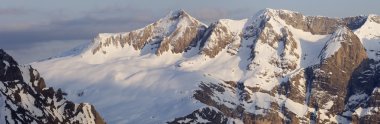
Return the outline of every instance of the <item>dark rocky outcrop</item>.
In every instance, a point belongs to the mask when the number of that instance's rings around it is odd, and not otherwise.
[[[361,16],[342,18],[333,18],[317,16],[304,16],[303,14],[296,12],[292,12],[284,10],[267,10],[272,12],[277,15],[286,22],[286,24],[293,26],[295,28],[303,30],[315,34],[319,34],[323,35],[326,34],[330,34],[334,32],[336,27],[339,25],[345,25],[351,29],[352,30],[360,28],[365,22],[366,22],[367,18],[366,16]]]
[[[0,123],[37,123],[41,124],[50,123],[89,123],[104,124],[105,122],[92,105],[85,103],[75,104],[69,101],[64,98],[65,93],[60,90],[56,90],[46,87],[45,83],[43,79],[36,70],[29,66],[18,65],[16,61],[1,49],[0,50],[0,102],[2,102],[0,107],[4,113],[0,115],[3,120],[0,120]]]
[[[202,108],[195,111],[190,114],[183,117],[177,118],[174,120],[170,122],[167,123],[172,124],[182,124],[194,123],[198,123],[217,124],[227,124],[229,119],[229,118],[224,115],[225,114],[213,108],[209,107],[204,107],[206,108]],[[232,122],[231,120],[230,123]]]

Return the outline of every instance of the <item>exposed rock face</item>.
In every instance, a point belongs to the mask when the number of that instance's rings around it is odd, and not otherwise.
[[[207,105],[215,107],[223,113],[226,117],[238,118],[245,123],[333,123],[345,123],[349,122],[360,123],[377,123],[379,110],[378,82],[379,82],[378,62],[368,58],[366,50],[358,36],[351,31],[360,28],[367,20],[366,16],[349,17],[340,19],[336,18],[320,17],[306,17],[301,14],[282,10],[273,10],[269,9],[256,16],[253,20],[247,21],[246,28],[242,35],[245,40],[252,40],[251,51],[251,58],[252,63],[248,65],[248,69],[254,73],[250,76],[261,76],[251,82],[264,79],[268,82],[279,82],[279,85],[267,89],[259,85],[253,86],[247,85],[248,81],[242,82],[228,81],[224,81],[217,83],[201,83],[200,90],[195,91],[194,98]],[[307,66],[303,69],[300,63],[303,59],[300,51],[302,46],[299,41],[295,40],[293,32],[286,26],[277,31],[275,26],[278,22],[282,23],[282,21],[293,28],[319,35],[330,35],[316,60],[319,61],[314,65]],[[222,35],[217,35],[219,45],[213,49],[204,49],[204,53],[212,58],[232,42],[231,37]],[[217,34],[221,32],[228,35],[228,29],[218,28],[216,31],[217,23],[212,25],[209,29],[215,31],[211,33]],[[268,100],[269,107],[264,107],[258,103]],[[289,104],[295,104],[305,105],[299,108],[291,108]],[[194,113],[181,118],[190,118]],[[261,94],[270,98],[257,97]],[[296,109],[303,111],[302,114],[294,110]],[[207,32],[205,37],[211,37]],[[366,111],[360,113],[358,116],[358,111]],[[363,95],[364,97],[356,98]]]
[[[86,123],[103,124],[105,123],[92,105],[85,103],[76,104],[63,98],[65,94],[60,89],[56,91],[52,88],[46,87],[44,80],[35,69],[30,66],[26,66],[18,65],[16,61],[10,56],[0,49],[0,103],[0,107],[2,111],[0,115],[0,123],[37,123],[41,124],[46,123]]]
[[[190,114],[184,117],[177,118],[173,121],[167,123],[172,124],[178,124],[195,123],[207,123],[220,124],[229,123],[233,123],[233,119],[232,121],[231,118],[226,117],[224,114],[216,109],[209,107],[205,107],[207,108],[202,108],[193,112]]]
[[[164,52],[169,50],[169,47],[173,47],[170,49],[172,53],[182,53],[189,49],[193,48],[191,47],[196,47],[198,42],[203,34],[204,31],[206,27],[196,20],[191,17],[186,13],[184,11],[180,11],[172,14],[176,14],[170,19],[173,20],[180,20],[177,25],[177,26],[172,34],[168,37],[164,38],[160,45],[160,49],[159,47],[157,54],[161,54]],[[184,21],[189,21],[187,25],[183,24],[181,24],[185,22],[181,22]],[[188,19],[186,20],[182,20],[180,19]]]
[[[284,10],[273,10],[269,9],[265,11],[271,11],[271,13],[277,15],[286,22],[286,24],[293,26],[295,28],[299,29],[316,34],[329,34],[333,33],[337,25],[345,25],[351,29],[352,30],[359,28],[364,24],[367,18],[366,16],[361,16],[342,18],[331,18],[327,17],[309,16],[305,16],[300,13],[295,12],[291,12]]]
[[[231,24],[231,20],[219,20],[218,22],[211,24],[211,26],[207,29],[206,33],[205,33],[201,43],[202,53],[210,57],[210,58],[214,58],[218,53],[224,49],[229,45],[228,52],[232,54],[236,54],[237,49],[240,47],[240,42],[242,34],[242,30],[238,27],[243,27],[246,20],[242,20],[238,22],[235,24]],[[239,29],[241,30],[232,30],[235,28]]]
[[[345,100],[346,105],[345,108],[346,113],[342,115],[349,117],[353,117],[352,118],[353,123],[377,123],[380,121],[378,116],[379,114],[378,107],[380,104],[379,84],[380,78],[379,63],[372,60],[365,60],[354,72],[351,79],[350,78],[349,85],[348,94]]]
[[[198,45],[198,42],[201,38],[203,34],[206,29],[206,26],[186,13],[184,10],[179,10],[170,12],[166,17],[161,19],[158,21],[143,28],[138,30],[125,33],[113,34],[100,34],[94,42],[95,46],[92,49],[92,54],[102,53],[107,54],[107,49],[112,49],[123,48],[127,46],[132,46],[136,50],[140,50],[145,49],[149,52],[146,53],[154,53],[159,55],[167,51],[174,53],[182,53]]]
[[[347,93],[349,90],[349,80],[353,77],[351,77],[354,72],[364,61],[367,57],[365,50],[358,37],[346,27],[339,27],[335,32],[330,39],[326,44],[321,53],[321,64],[313,68],[313,74],[314,74],[311,86],[311,94],[309,104],[315,108],[324,108],[329,111],[326,115],[333,114],[338,114],[344,112],[345,106],[345,99],[348,95]],[[333,100],[334,105],[327,107],[323,107],[332,102]],[[326,120],[320,119],[316,122],[323,122]],[[321,112],[316,113],[319,114],[326,114]]]

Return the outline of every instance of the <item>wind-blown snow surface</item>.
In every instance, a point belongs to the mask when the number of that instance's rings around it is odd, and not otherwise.
[[[333,37],[330,33],[325,35],[314,34],[292,27],[275,15],[268,17],[267,13],[274,11],[269,9],[264,12],[260,12],[252,18],[240,20],[220,20],[219,24],[228,28],[227,34],[234,36],[233,41],[221,50],[215,57],[211,58],[203,53],[201,43],[182,53],[165,52],[160,55],[150,52],[143,52],[148,49],[153,49],[148,45],[140,50],[128,45],[121,47],[110,45],[102,49],[107,54],[93,54],[93,49],[107,38],[126,33],[110,34],[100,34],[90,46],[84,48],[83,52],[70,56],[62,57],[40,62],[32,63],[33,67],[38,69],[47,82],[55,82],[49,86],[62,88],[68,94],[68,98],[77,102],[88,102],[96,106],[97,110],[102,114],[108,123],[162,123],[172,120],[176,117],[184,116],[206,105],[193,98],[194,91],[198,89],[201,82],[208,82],[216,84],[226,81],[244,82],[244,85],[270,91],[284,81],[297,74],[305,68],[320,62],[319,55],[326,42]],[[270,108],[271,102],[281,104],[300,117],[313,110],[303,103],[297,103],[281,95],[272,96],[266,93],[258,92],[253,92],[252,95],[256,101],[249,103],[242,103],[249,107],[245,110],[258,114],[262,113],[262,110],[256,110],[254,106],[262,108]],[[379,24],[374,22],[367,22],[354,32],[361,38],[364,45],[367,49],[375,49],[379,51],[379,47],[372,46],[378,42],[379,35],[370,30],[380,31]],[[258,32],[283,37],[297,45],[295,48],[287,48],[285,41],[270,45],[266,41],[256,40],[259,36],[254,35],[255,29],[260,27],[262,20],[272,18],[267,22],[274,28]],[[220,99],[234,103],[239,103],[237,94],[216,94]],[[212,47],[218,38],[217,34],[226,34],[222,32],[209,35],[205,41],[204,48]],[[271,60],[281,60],[282,65],[295,65],[293,70],[284,69],[273,64]],[[162,32],[172,32],[173,28],[162,28]],[[164,37],[169,33],[158,33],[157,37]],[[333,102],[329,102],[325,106],[326,110],[332,106]],[[171,27],[171,21],[162,26]],[[333,49],[326,55],[335,54]],[[166,22],[164,17],[158,22]],[[237,107],[231,103],[230,108]],[[376,57],[375,53],[367,53]],[[331,117],[335,121],[339,118]],[[251,54],[255,53],[254,59]]]
[[[94,104],[104,117],[107,122],[112,123],[150,123],[157,122],[162,123],[171,119],[177,115],[184,115],[202,106],[191,98],[193,92],[200,80],[208,80],[200,73],[183,71],[176,69],[175,64],[180,56],[175,55],[164,57],[158,57],[154,55],[148,55],[139,57],[123,57],[114,59],[102,64],[90,64],[83,62],[83,58],[77,57],[61,58],[35,64],[34,66],[40,69],[44,68],[41,72],[50,72],[42,75],[48,80],[57,82],[54,86],[63,88],[69,94],[68,97],[75,101],[86,101]],[[44,65],[55,65],[55,67],[50,66],[49,68],[41,67]],[[61,79],[65,76],[65,80]]]
[[[374,15],[369,15],[367,20],[361,28],[356,30],[355,31],[354,33],[360,38],[364,46],[367,50],[368,57],[375,60],[379,61],[380,59],[380,30],[380,22],[375,22],[379,20],[380,20],[379,18],[380,16]]]

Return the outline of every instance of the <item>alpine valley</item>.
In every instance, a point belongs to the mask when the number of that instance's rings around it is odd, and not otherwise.
[[[0,88],[1,92],[0,107],[3,111],[0,115],[0,122],[39,123],[104,123],[102,119],[109,124],[164,123],[265,123],[293,123],[380,123],[380,16],[375,15],[334,18],[318,16],[306,16],[300,13],[286,10],[263,9],[251,17],[240,20],[221,19],[207,26],[182,10],[173,11],[159,20],[140,29],[128,32],[114,33],[101,33],[91,42],[80,46],[50,59],[32,63],[28,66],[19,65],[4,52],[0,52]],[[48,85],[60,90],[56,91],[45,87],[44,81]],[[78,104],[68,101],[64,98],[74,101]]]

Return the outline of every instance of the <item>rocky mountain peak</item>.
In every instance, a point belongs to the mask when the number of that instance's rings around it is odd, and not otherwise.
[[[352,35],[354,35],[352,31],[345,26],[339,26],[335,29],[337,30],[332,34],[331,39],[333,41],[341,41],[348,40],[346,39]]]
[[[202,43],[197,42],[201,40],[206,41],[211,35],[207,35],[206,30],[207,26],[191,16],[186,12],[180,8],[180,10],[170,11],[166,16],[151,24],[143,28],[129,32],[121,33],[108,33],[100,34],[94,41],[93,45],[90,49],[89,55],[93,55],[97,54],[101,55],[114,53],[114,51],[123,51],[123,48],[126,52],[130,49],[137,51],[136,53],[145,54],[154,53],[152,54],[160,55],[166,52],[177,54],[182,53],[192,48],[205,46],[203,41]],[[318,16],[304,16],[302,13],[286,10],[266,8],[256,13],[252,20],[256,20],[257,26],[263,30],[263,26],[268,25],[268,21],[272,20],[284,26],[292,26],[293,28],[300,29],[306,32],[309,32],[313,34],[324,35],[331,34],[335,32],[336,25],[345,25],[351,30],[357,29],[361,27],[367,19],[367,17],[362,16],[342,18],[333,18]],[[245,34],[250,31],[244,31],[244,37],[257,34],[259,30],[252,28],[253,34]],[[211,25],[208,30],[214,29],[216,26],[223,27],[222,23],[218,22]],[[226,30],[233,30],[237,29],[234,26],[226,28]],[[131,49],[127,47],[131,45]],[[196,48],[200,50],[204,48]],[[225,44],[220,47],[226,46]],[[248,28],[251,26],[245,26]],[[215,29],[221,29],[220,27]],[[228,42],[232,42],[230,39]]]
[[[368,58],[364,47],[360,40],[348,27],[339,25],[336,29],[334,33],[332,34],[322,50],[320,55],[321,61],[319,65],[312,67],[313,69],[314,76],[311,84],[314,89],[312,90],[311,101],[312,106],[318,106],[318,107],[329,104],[328,102],[332,100],[335,103],[329,106],[329,113],[342,113],[348,110],[345,110],[345,106],[348,98],[351,94],[352,84],[353,74],[360,73],[364,70],[362,66],[368,66],[366,62]],[[319,92],[327,92],[322,97]]]
[[[180,9],[178,10],[174,10],[170,11],[168,15],[167,14],[165,18],[167,18],[171,20],[174,20],[179,19],[185,17],[192,17],[186,12],[184,11],[186,10]]]
[[[345,26],[340,25],[340,26],[337,27],[335,32],[331,35],[330,39],[327,41],[325,46],[322,50],[321,56],[320,54],[321,59],[326,59],[336,54],[336,53],[342,46],[343,45],[350,45],[348,46],[356,45],[353,47],[357,47],[364,50],[364,48],[361,43],[358,37],[349,29]],[[365,51],[364,52],[365,54]]]
[[[256,13],[256,15],[261,15],[270,16],[275,17],[273,16],[278,16],[286,14],[290,15],[295,14],[301,14],[301,13],[293,11],[281,9],[274,9],[270,8],[267,8],[263,9]]]
[[[175,10],[177,11],[172,11],[164,17],[153,23],[143,28],[129,32],[121,33],[111,33],[99,34],[97,38],[94,39],[94,42],[90,49],[91,52],[88,52],[87,56],[91,56],[96,55],[105,58],[110,54],[120,54],[119,51],[127,54],[132,53],[139,55],[152,54],[160,55],[166,52],[170,52],[176,54],[182,53],[196,46],[203,33],[207,26],[196,19],[192,17],[186,12],[183,10]]]
[[[193,17],[184,10],[182,9],[178,9],[180,10],[174,10],[170,11],[167,15],[160,19],[156,22],[153,24],[157,23],[159,25],[165,25],[169,24],[169,25],[171,24],[175,26],[176,25],[181,22],[186,23],[201,23],[201,22]],[[174,23],[171,23],[172,22]]]
[[[286,25],[289,25],[297,29],[301,29],[301,30],[315,34],[323,35],[335,33],[334,32],[337,25],[344,25],[348,27],[349,29],[354,30],[359,28],[366,22],[367,18],[367,16],[358,16],[342,18],[336,18],[321,16],[306,16],[301,13],[293,11],[277,9],[272,9],[268,8],[260,11],[256,14],[256,17],[266,18],[264,19],[268,20],[272,18],[278,21],[280,20],[284,22],[285,22]]]

